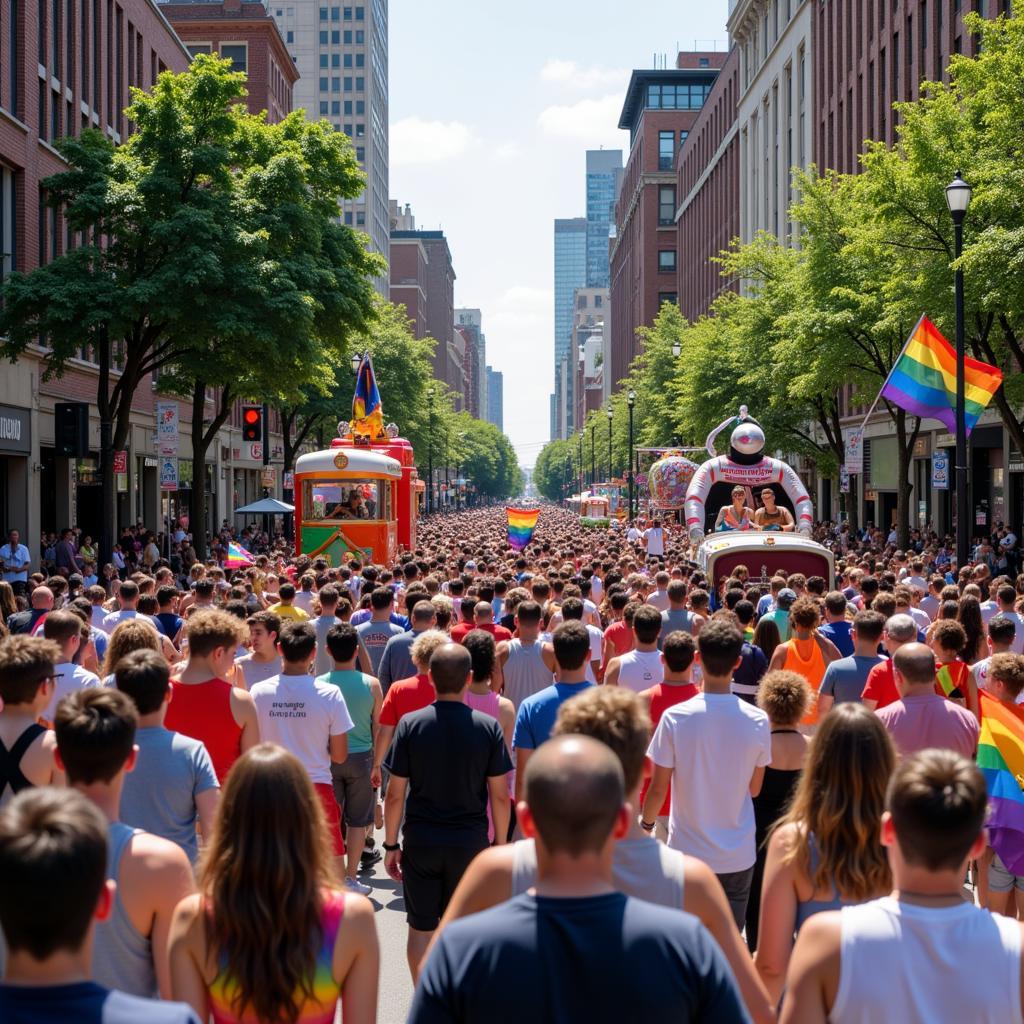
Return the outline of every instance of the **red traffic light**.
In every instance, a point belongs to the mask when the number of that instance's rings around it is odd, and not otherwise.
[[[259,422],[260,416],[259,410],[252,408],[247,408],[244,413],[244,420],[246,424],[255,424]]]
[[[244,406],[242,412],[243,434],[243,439],[247,442],[258,442],[262,440],[262,409],[258,406]]]

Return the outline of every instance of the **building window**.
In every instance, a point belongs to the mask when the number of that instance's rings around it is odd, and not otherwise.
[[[0,282],[17,267],[16,253],[17,249],[16,238],[16,172],[6,167],[0,167]]]
[[[672,170],[674,165],[675,147],[675,133],[671,130],[658,132],[658,170]]]
[[[355,138],[361,138],[365,136],[365,123],[357,123],[355,126]]]
[[[676,268],[676,250],[659,250],[658,257],[658,269],[660,273],[668,273],[675,272]]]
[[[319,56],[319,60],[320,68],[325,69],[328,67],[328,54],[322,52]]]
[[[352,84],[353,80],[351,76],[344,76],[344,91],[352,91]]]
[[[676,190],[675,186],[659,186],[658,195],[658,226],[671,226],[675,221]]]
[[[357,211],[356,216],[356,226],[365,226],[365,212],[361,211]]]
[[[220,44],[219,51],[222,57],[230,59],[232,63],[231,71],[246,73],[247,69],[247,44],[243,43],[233,43],[229,44]]]
[[[365,159],[365,147],[361,146],[356,146],[356,153],[358,161],[362,163]]]
[[[319,21],[328,21],[328,9],[325,7],[321,7],[319,10]]]
[[[702,68],[710,68],[710,62],[709,58],[705,57],[700,57],[698,60],[698,66]]]
[[[331,102],[331,116],[341,116],[341,101],[335,100]]]
[[[211,54],[211,44],[205,43],[199,43],[197,44],[190,44],[185,47],[193,58],[199,54]]]
[[[352,7],[343,7],[343,20],[348,21],[352,20]]]
[[[345,100],[344,103],[344,114],[347,116],[351,116],[353,112],[353,104],[351,100]]]
[[[355,55],[355,66],[358,68],[363,68],[365,65],[365,54],[359,53]]]
[[[352,68],[353,64],[353,54],[347,53],[343,55],[343,66],[348,69]]]
[[[658,306],[659,310],[665,303],[676,304],[678,301],[678,294],[674,291],[658,292]]]
[[[352,30],[345,30],[343,34],[343,41],[345,45],[352,45]]]
[[[340,21],[340,7],[331,7],[330,12],[330,19],[332,22],[336,22]]]
[[[294,31],[288,30],[286,33],[286,43],[294,43]]]
[[[327,91],[329,87],[329,82],[328,78],[324,77],[320,77],[319,81],[319,85],[320,91]]]
[[[363,45],[365,42],[365,32],[362,30],[356,30],[355,35],[355,41],[357,45]]]
[[[357,116],[365,115],[365,102],[361,100],[355,102],[355,112]]]
[[[319,32],[319,41],[320,45],[327,45],[329,36],[328,35],[328,31],[323,30]]]
[[[355,18],[358,22],[364,20],[364,7],[358,6],[355,9]]]
[[[681,150],[683,146],[687,139],[689,134],[688,130],[679,130],[679,147]]]
[[[331,30],[331,45],[340,45],[341,39],[341,35],[340,30]]]
[[[345,212],[344,217],[345,224],[349,226],[353,225],[353,216],[352,212]]]
[[[355,89],[358,93],[364,91],[365,87],[365,82],[364,77],[358,76],[355,79]]]
[[[321,116],[326,116],[328,113],[328,108],[329,106],[328,101],[319,101],[319,112]]]
[[[353,135],[353,127],[351,123],[344,123],[344,133],[350,137]]]
[[[331,67],[335,69],[340,68],[340,54],[336,53],[331,54]]]
[[[335,93],[340,92],[340,81],[341,81],[339,77],[333,77],[331,80],[331,91]]]
[[[701,109],[711,89],[711,85],[704,83],[677,83],[675,84],[653,84],[648,86],[647,101],[647,106],[652,109]]]

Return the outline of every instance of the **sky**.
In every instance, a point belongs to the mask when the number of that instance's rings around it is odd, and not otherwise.
[[[481,308],[489,365],[504,373],[504,427],[524,466],[532,466],[549,436],[549,398],[553,385],[553,219],[585,215],[585,150],[621,148],[628,158],[628,133],[616,129],[631,69],[654,67],[655,53],[672,67],[678,50],[725,48],[727,0],[639,0],[634,5],[606,0],[520,0],[516,4],[489,0],[389,0],[390,195],[402,204],[410,203],[419,229],[444,229],[454,261],[456,306]]]

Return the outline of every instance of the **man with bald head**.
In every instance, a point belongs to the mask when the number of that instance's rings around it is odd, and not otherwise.
[[[13,635],[20,634],[28,635],[34,633],[40,621],[54,608],[54,594],[49,587],[41,585],[33,589],[30,596],[30,608],[24,611],[16,613],[9,618],[7,624],[9,632]]]
[[[612,868],[615,844],[629,829],[632,809],[626,801],[623,771],[618,757],[604,744],[586,735],[561,735],[540,746],[528,763],[525,782],[526,799],[517,808],[526,835],[535,840],[537,873],[533,889],[497,906],[446,925],[432,949],[415,994],[409,1022],[501,1020],[636,1020],[655,1016],[665,1020],[733,1022],[748,1021],[732,975],[718,946],[697,918],[685,912],[629,897],[613,889]]]
[[[463,700],[473,671],[470,653],[457,643],[447,643],[433,651],[428,672],[437,698],[427,707],[401,717],[384,764],[390,776],[385,803],[385,867],[392,878],[403,883],[408,925],[407,958],[414,982],[427,946],[465,869],[477,854],[489,845],[487,808],[489,800],[498,845],[508,833],[510,806],[506,776],[513,767],[498,720],[471,708]]]
[[[901,645],[893,657],[894,676],[900,699],[875,712],[891,736],[901,756],[932,748],[952,750],[968,758],[973,758],[977,747],[980,726],[974,714],[943,696],[937,687],[935,658],[931,649],[924,644],[914,642]]]

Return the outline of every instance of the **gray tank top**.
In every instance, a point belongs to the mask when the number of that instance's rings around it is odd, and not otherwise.
[[[544,663],[542,657],[542,642],[538,640],[526,645],[519,639],[513,639],[508,646],[508,657],[502,669],[504,680],[504,695],[511,700],[517,710],[522,702],[528,697],[552,685],[554,676]]]
[[[615,844],[613,863],[613,882],[616,888],[627,895],[660,905],[678,909],[683,907],[684,883],[684,855],[651,838],[621,840]],[[529,839],[513,843],[512,897],[520,895],[533,886],[537,879],[537,865],[534,841]]]
[[[111,916],[96,926],[93,953],[93,979],[101,985],[141,997],[158,998],[158,989],[153,961],[150,938],[139,933],[130,920],[121,897],[120,874],[121,863],[127,846],[133,836],[142,831],[119,822],[111,822],[108,827],[107,878],[118,884]]]

